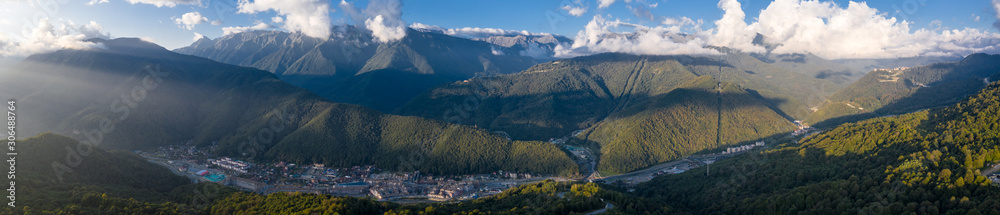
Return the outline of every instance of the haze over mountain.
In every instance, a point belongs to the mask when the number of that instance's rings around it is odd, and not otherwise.
[[[235,1],[168,0],[0,1],[0,99],[8,100],[6,170],[9,195],[0,214],[1000,214],[1000,0],[942,1],[723,0],[713,1],[588,0],[558,1],[243,0]]]
[[[625,205],[607,209],[612,212],[631,214],[654,212],[658,214],[681,213],[773,213],[806,211],[813,212],[956,213],[960,214],[997,213],[999,203],[994,198],[1000,191],[979,171],[1000,160],[996,137],[1000,113],[1000,82],[995,82],[956,105],[942,109],[925,111],[843,125],[795,143],[781,144],[772,149],[716,162],[709,176],[703,167],[679,174],[663,176],[635,187],[635,192],[619,192],[594,183],[565,184],[549,181],[517,187],[495,196],[459,203],[408,204],[378,203],[370,199],[303,194],[278,193],[263,195],[237,191],[210,183],[186,184],[163,168],[142,162],[132,155],[95,149],[80,165],[66,184],[43,183],[52,179],[46,165],[31,165],[62,159],[59,155],[46,152],[80,144],[72,139],[52,134],[44,134],[20,142],[37,147],[21,152],[35,159],[18,169],[23,177],[42,179],[19,187],[28,191],[19,202],[36,207],[3,208],[4,213],[44,212],[49,213],[141,213],[188,214],[192,213],[223,214],[242,212],[267,213],[329,211],[349,213],[382,213],[413,214],[417,211],[440,211],[450,213],[493,211],[499,213],[573,213],[598,209],[604,204]],[[161,175],[124,186],[112,182],[150,176]],[[138,164],[123,168],[122,162]]]
[[[1000,55],[973,54],[958,62],[938,63],[924,66],[881,69],[870,72],[858,81],[834,94],[812,114],[806,122],[822,125],[835,125],[843,122],[892,114],[900,114],[922,109],[954,104],[966,96],[976,92],[984,87],[991,81],[990,77],[1000,73]]]
[[[768,41],[767,37],[758,33],[753,40],[753,44],[764,48],[767,52],[753,53],[749,54],[762,61],[788,70],[797,72],[812,76],[819,79],[826,79],[832,82],[845,86],[856,81],[872,70],[890,68],[921,66],[935,63],[961,60],[961,57],[951,56],[943,56],[935,57],[931,56],[900,58],[876,59],[842,59],[828,60],[809,53],[786,53],[782,54],[774,53],[775,49],[783,45],[783,44]]]
[[[19,101],[23,126],[18,127],[20,134],[29,135],[50,131],[74,137],[98,146],[119,149],[147,149],[191,140],[195,145],[216,147],[212,153],[258,160],[277,159],[302,163],[323,163],[333,166],[372,165],[389,169],[410,165],[412,169],[435,173],[480,173],[501,170],[572,175],[578,169],[564,152],[552,145],[539,142],[510,141],[485,130],[413,117],[394,116],[356,105],[331,103],[313,93],[280,81],[271,73],[255,69],[224,64],[202,58],[174,53],[154,44],[135,39],[123,38],[99,42],[107,49],[79,50],[61,50],[53,53],[33,55],[7,73],[10,79],[0,80],[3,96]],[[410,154],[426,156],[426,160],[418,164],[406,164],[396,158]]]

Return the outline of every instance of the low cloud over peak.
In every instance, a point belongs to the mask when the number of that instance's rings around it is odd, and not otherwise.
[[[103,27],[97,23],[93,21],[83,25],[77,25],[71,21],[65,21],[53,24],[47,19],[42,19],[35,28],[28,32],[24,32],[24,38],[20,40],[13,40],[12,35],[5,35],[0,32],[0,56],[11,57],[23,57],[33,54],[49,52],[61,49],[79,49],[102,48],[103,44],[85,41],[92,38],[110,39],[110,35],[103,32]]]
[[[373,32],[373,36],[380,42],[386,43],[399,40],[406,36],[406,22],[402,20],[402,3],[398,0],[370,0],[366,9],[362,10],[355,8],[354,4],[346,1],[342,0],[340,6],[356,24],[364,26],[369,30]]]
[[[556,57],[570,57],[608,52],[617,52],[637,54],[671,55],[678,54],[719,54],[719,52],[706,48],[706,42],[702,37],[684,34],[676,29],[665,26],[649,27],[625,22],[617,19],[613,20],[597,15],[586,25],[585,29],[578,33],[572,44],[561,44],[555,48]],[[633,32],[620,33],[616,31],[621,28],[632,29]]]
[[[749,19],[756,22],[747,23],[746,14],[737,0],[720,0],[718,6],[724,13],[722,18],[715,21],[716,28],[703,30],[692,22],[681,22],[677,20],[691,20],[684,17],[676,18],[660,17],[661,23],[655,26],[646,26],[615,20],[597,14],[577,36],[572,44],[565,44],[557,48],[557,56],[565,57],[605,52],[623,52],[635,54],[712,54],[717,52],[704,47],[711,46],[727,47],[747,52],[765,52],[764,47],[752,43],[757,34],[763,35],[767,43],[776,44],[772,52],[780,54],[791,53],[811,53],[827,59],[899,58],[923,56],[962,56],[977,52],[996,53],[1000,42],[1000,34],[977,29],[911,29],[910,22],[891,17],[863,2],[850,2],[844,7],[830,1],[808,0],[775,0],[760,12],[758,17]],[[993,0],[994,7],[1000,7],[1000,0]],[[685,29],[677,25],[695,25]]]
[[[174,7],[178,5],[200,5],[202,0],[126,0],[132,4],[148,4],[153,5],[157,7]],[[88,5],[92,5],[102,3],[107,3],[107,0],[103,0],[99,1],[94,1],[88,2]]]
[[[247,0],[240,0],[238,8],[240,13],[245,13],[252,14],[271,10],[276,11],[279,15],[284,16],[282,28],[290,31],[299,32],[311,37],[326,39],[331,35],[331,28],[332,28],[330,16],[331,9],[328,1],[312,0],[257,0],[253,1]],[[264,27],[259,24],[253,27]]]

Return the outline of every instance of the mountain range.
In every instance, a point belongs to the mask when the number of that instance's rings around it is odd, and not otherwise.
[[[436,174],[479,173],[497,170],[573,175],[580,171],[566,151],[557,146],[539,141],[565,137],[571,145],[591,148],[597,157],[597,170],[605,174],[618,174],[677,159],[697,152],[772,138],[796,129],[791,121],[800,120],[826,127],[868,118],[954,104],[962,97],[983,88],[996,73],[995,56],[976,54],[957,62],[865,73],[859,70],[884,65],[903,65],[944,60],[932,57],[889,60],[827,60],[808,54],[747,53],[716,46],[721,55],[690,56],[686,55],[658,56],[607,53],[564,59],[552,58],[552,49],[571,40],[560,36],[524,34],[459,37],[436,31],[409,29],[405,39],[388,43],[373,43],[371,32],[352,26],[336,26],[330,39],[318,39],[291,32],[253,31],[197,41],[190,46],[171,51],[137,39],[92,40],[106,45],[102,50],[65,50],[31,56],[5,72],[13,78],[0,81],[0,95],[24,101],[27,117],[33,121],[19,128],[29,135],[51,131],[114,149],[143,149],[184,142],[212,148],[219,155],[343,166],[371,164],[390,169],[412,168]],[[428,157],[416,166],[395,161],[409,153]]]
[[[4,208],[0,212],[14,214],[37,213],[118,213],[203,214],[266,213],[437,214],[473,213],[520,214],[529,213],[581,213],[597,211],[625,214],[797,213],[984,214],[1000,213],[1000,202],[995,198],[1000,192],[985,175],[988,168],[1000,161],[998,142],[1000,115],[1000,82],[995,81],[956,104],[943,108],[843,124],[796,142],[781,143],[767,150],[757,151],[716,162],[710,171],[702,167],[678,174],[661,176],[626,191],[611,185],[599,185],[595,183],[546,181],[515,187],[493,196],[455,203],[398,204],[362,198],[295,193],[276,193],[265,195],[235,190],[210,183],[190,184],[161,167],[142,161],[133,154],[96,148],[76,166],[65,184],[56,183],[46,164],[64,157],[49,152],[82,144],[70,138],[48,133],[18,142],[32,146],[21,152],[26,160],[17,173],[28,183],[19,185],[19,202],[31,207]]]
[[[179,48],[175,52],[203,57],[225,63],[256,68],[271,72],[287,82],[314,92],[335,102],[358,104],[385,112],[390,112],[421,92],[440,84],[476,77],[515,73],[523,70],[537,63],[536,59],[518,54],[522,51],[533,51],[530,47],[538,47],[537,43],[529,43],[525,37],[492,37],[484,39],[501,45],[436,33],[408,29],[406,38],[390,43],[374,43],[370,32],[349,25],[335,27],[331,39],[319,39],[295,33],[272,31],[253,31],[227,35],[213,40],[202,39],[187,47]],[[545,38],[531,38],[532,41],[546,41]],[[557,40],[549,36],[549,40]]]
[[[256,69],[225,64],[203,58],[175,53],[154,44],[135,39],[121,38],[101,41],[107,49],[81,50],[64,50],[31,56],[7,72],[8,79],[0,80],[4,96],[18,101],[22,126],[18,127],[20,134],[31,135],[50,131],[70,136],[97,146],[113,149],[147,149],[186,142],[209,148],[217,155],[244,157],[259,161],[281,160],[299,163],[321,163],[334,166],[373,165],[388,169],[408,169],[440,174],[485,173],[499,170],[567,175],[574,175],[579,170],[564,151],[551,144],[529,141],[511,141],[486,130],[420,118],[385,114],[362,106],[331,102],[309,91],[283,82],[272,73]],[[403,162],[400,157],[420,157],[419,161]]]
[[[950,105],[956,103],[966,96],[974,93],[985,87],[992,80],[997,80],[995,75],[1000,74],[1000,55],[973,54],[957,62],[936,63],[924,66],[910,67],[900,67],[874,70],[849,86],[832,95],[805,122],[822,126],[830,126],[860,119],[896,114],[906,113],[922,109]]]

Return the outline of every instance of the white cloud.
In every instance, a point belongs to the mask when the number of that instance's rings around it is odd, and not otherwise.
[[[752,42],[757,32],[749,28],[745,21],[745,14],[741,8],[741,4],[735,0],[721,0],[718,4],[719,8],[725,11],[723,17],[715,22],[717,27],[714,35],[709,41],[709,45],[733,48],[749,52],[762,52],[766,50],[762,47],[753,45]]]
[[[402,3],[398,0],[375,0],[369,1],[366,9],[362,10],[357,9],[353,4],[342,0],[339,5],[352,20],[360,25],[364,25],[367,29],[372,31],[375,38],[379,41],[385,43],[399,40],[406,36],[406,22],[401,19],[402,13]]]
[[[195,32],[194,35],[193,41],[197,41],[203,38],[207,38],[207,37],[199,33]]]
[[[209,24],[214,25],[219,25],[223,24],[223,21],[221,20],[217,20],[213,21]]]
[[[691,19],[692,18],[684,17],[673,18],[671,17],[661,17],[662,21],[659,23],[668,29],[669,29],[669,32],[694,32],[694,34],[703,34],[708,33],[701,29],[701,25],[702,25],[704,21],[700,19],[696,21]]]
[[[993,0],[992,3],[993,8],[995,13],[996,13],[996,17],[998,20],[993,23],[993,26],[998,29],[1000,29],[1000,0]]]
[[[598,14],[586,25],[585,29],[580,31],[574,39],[573,44],[559,44],[555,49],[555,57],[569,57],[608,52],[616,52],[636,54],[668,55],[681,54],[706,55],[720,54],[717,51],[705,48],[706,42],[699,36],[689,35],[685,36],[671,28],[660,26],[650,27],[633,24],[617,20],[609,20]],[[619,28],[632,28],[635,32],[620,33],[613,31]]]
[[[139,39],[142,41],[155,44],[157,43],[155,39],[151,37],[140,37]]]
[[[178,5],[200,5],[202,0],[126,0],[132,4],[138,4],[138,3],[154,5],[157,7],[174,7]],[[102,0],[100,1],[106,2],[106,0]]]
[[[448,30],[439,26],[433,25],[429,25],[421,23],[415,23],[417,22],[413,23],[408,27],[418,30],[426,30],[442,32]]]
[[[645,7],[646,6],[640,5],[634,7],[630,5],[626,7],[630,9],[631,9],[633,14],[637,17],[646,19],[652,21],[655,19],[654,15],[652,14],[650,10]]]
[[[107,0],[91,0],[87,3],[85,3],[89,6],[96,5],[96,4],[109,3],[109,1]]]
[[[541,48],[539,44],[537,43],[528,43],[528,47],[524,50],[518,53],[522,56],[526,56],[531,57],[537,59],[551,58],[552,54],[546,49]]]
[[[756,22],[746,25],[742,18],[742,11],[733,0],[722,0],[719,5],[727,14],[719,20],[710,44],[721,45],[751,52],[761,51],[759,47],[751,44],[753,36],[757,33],[763,34],[769,43],[780,44],[772,51],[779,54],[788,53],[811,53],[827,59],[866,58],[896,58],[926,55],[941,55],[960,56],[974,52],[988,52],[995,51],[995,45],[981,41],[996,41],[1000,34],[971,29],[955,30],[943,30],[939,33],[923,28],[911,31],[910,22],[886,17],[885,13],[870,7],[865,3],[849,2],[845,9],[832,2],[792,0],[776,0],[762,10]]]
[[[67,21],[58,25],[51,24],[48,19],[41,19],[37,27],[28,32],[23,33],[28,37],[22,41],[14,41],[6,38],[8,36],[0,34],[0,56],[15,57],[21,57],[33,54],[49,52],[61,49],[79,49],[102,48],[103,44],[83,41],[92,38],[110,39],[110,34],[102,33],[103,27],[93,21],[87,24],[77,26],[72,21]]]
[[[183,25],[183,29],[184,28],[188,30],[192,30],[195,25],[203,23],[208,22],[208,18],[207,18],[203,16],[198,12],[189,12],[184,14],[183,14],[181,18],[176,18],[175,17],[174,22],[179,25]]]
[[[497,49],[499,48],[495,46],[491,46],[491,50],[493,55],[496,55],[501,56],[506,54],[502,51]]]
[[[980,16],[973,14],[970,16],[970,20],[971,19],[975,22],[979,22],[981,18]]]
[[[290,31],[300,32],[308,36],[317,38],[326,39],[330,36],[332,27],[329,15],[331,11],[329,1],[315,0],[258,0],[254,1],[246,0],[240,0],[238,8],[238,12],[251,14],[273,10],[283,17],[284,23],[283,28]]]
[[[504,36],[523,35],[528,36],[551,35],[547,33],[536,33],[525,31],[508,30],[493,28],[488,28],[470,27],[447,29],[434,25],[429,25],[421,23],[412,23],[409,28],[424,31],[430,31],[457,37],[472,38],[482,38],[492,36]]]
[[[606,8],[613,4],[616,1],[614,0],[598,0],[599,5],[598,8],[601,9]]]
[[[576,6],[576,7],[569,5],[565,5],[565,6],[561,8],[571,15],[574,16],[579,17],[586,13],[588,9],[588,7]]]
[[[406,36],[406,30],[403,26],[406,24],[401,25],[395,20],[387,16],[381,15],[377,15],[375,18],[369,19],[365,21],[365,25],[368,29],[372,31],[374,36],[381,42],[386,43],[399,40]]]
[[[669,26],[679,26],[692,25],[696,25],[695,21],[687,17],[674,18],[668,17],[663,17],[663,22],[662,20],[661,24]]]
[[[284,19],[283,18],[279,16],[274,16],[276,17],[272,17],[272,22],[275,23],[280,23],[284,22]]]
[[[247,31],[260,30],[266,30],[274,27],[270,25],[265,23],[258,23],[252,26],[241,26],[227,27],[223,27],[223,35],[227,35],[245,32]]]
[[[768,51],[763,47],[752,43],[758,33],[764,35],[767,43],[776,44],[772,52],[777,54],[794,53],[810,53],[828,59],[899,58],[921,56],[964,56],[975,52],[995,53],[1000,52],[1000,34],[980,29],[947,29],[942,26],[935,29],[920,28],[916,29],[910,28],[911,22],[890,17],[886,13],[870,7],[864,2],[849,2],[845,8],[831,1],[811,0],[774,0],[750,23],[737,0],[720,0],[717,6],[724,12],[723,17],[715,22],[715,29],[701,30],[701,20],[695,21],[686,17],[660,17],[656,26],[644,26],[617,20],[610,20],[598,15],[579,32],[572,43],[558,45],[555,49],[556,57],[568,57],[606,52],[621,52],[635,54],[719,54],[715,50],[704,47],[713,46],[727,47],[747,52],[761,52]],[[996,11],[1000,10],[1000,0],[992,0],[992,5]],[[615,2],[611,0],[598,2],[606,7]],[[640,18],[649,18],[646,14],[633,11]],[[932,22],[933,26],[940,26],[939,22]],[[1000,20],[995,25],[1000,30]],[[630,4],[629,9],[637,9]],[[996,15],[1000,19],[1000,12]]]
[[[930,27],[934,27],[936,29],[944,29],[947,27],[944,27],[943,22],[940,20],[933,20],[927,25]]]

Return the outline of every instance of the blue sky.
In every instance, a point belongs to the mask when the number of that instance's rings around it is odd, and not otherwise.
[[[597,3],[593,1],[585,2],[590,4],[587,14],[581,17],[573,17],[558,9],[565,3],[573,1],[543,1],[521,0],[497,1],[431,1],[435,4],[424,3],[417,0],[405,0],[403,18],[407,21],[436,25],[448,28],[471,27],[486,27],[554,33],[572,37],[587,23],[593,14],[609,14],[616,18],[627,19],[639,23],[644,20],[633,15],[627,6],[640,3],[629,4],[619,0],[606,9],[597,9]],[[914,28],[925,27],[935,20],[940,20],[944,26],[955,29],[968,27],[972,28],[989,29],[996,18],[988,0],[956,1],[924,0],[912,0],[912,2],[925,2],[925,4],[912,9],[904,9],[907,1],[902,0],[866,2],[870,6],[897,18],[905,17],[914,22]],[[705,20],[704,29],[715,27],[712,22],[721,18],[723,12],[716,5],[718,1],[672,1],[658,0],[646,2],[649,4],[658,3],[658,7],[649,9],[654,15],[673,17],[681,16]],[[756,17],[759,11],[767,6],[771,1],[753,0],[741,1],[749,21]],[[547,14],[558,13],[566,21],[557,21],[555,30],[550,26]],[[981,17],[979,23],[971,19],[973,14]],[[846,5],[848,1],[836,0],[837,5]],[[895,8],[901,9],[898,14]]]
[[[271,18],[280,15],[274,11],[265,11],[252,14],[238,13],[236,8],[239,3],[235,0],[201,0],[198,5],[181,4],[171,7],[158,7],[151,4],[131,3],[126,0],[110,0],[106,3],[87,5],[87,1],[55,0],[0,0],[0,30],[8,39],[20,37],[23,26],[34,24],[41,18],[47,18],[54,23],[69,21],[79,25],[94,21],[113,37],[135,37],[148,38],[170,49],[186,46],[193,42],[194,32],[213,38],[223,35],[222,27],[239,26],[250,26],[259,22],[272,23]],[[618,0],[606,8],[598,8],[598,0],[562,1],[515,0],[494,1],[462,0],[402,0],[402,20],[407,24],[420,23],[448,28],[473,27],[484,27],[560,34],[572,38],[597,15],[648,26],[657,26],[659,22],[641,18],[633,13],[633,9],[644,6],[654,17],[688,17],[695,20],[703,20],[702,30],[716,27],[713,22],[721,18],[724,12],[717,7],[717,1],[633,0],[628,1]],[[956,29],[973,28],[996,33],[991,24],[997,20],[995,12],[989,0],[948,1],[932,0],[891,0],[867,2],[868,6],[876,9],[886,17],[894,17],[911,21],[910,29],[925,28],[931,30],[943,28]],[[768,6],[771,1],[740,1],[748,22],[754,22],[760,10]],[[189,30],[173,21],[188,12],[198,12],[208,20],[204,23],[198,24]],[[339,1],[329,1],[331,9],[329,16],[332,24],[353,24],[344,10],[338,7]],[[560,8],[567,5],[587,7],[587,12],[579,16],[573,16]],[[359,7],[368,4],[368,0],[350,1]],[[837,5],[845,8],[849,1],[835,0]],[[198,1],[194,0],[130,0],[135,1]],[[213,25],[211,21],[221,21],[220,25]]]

